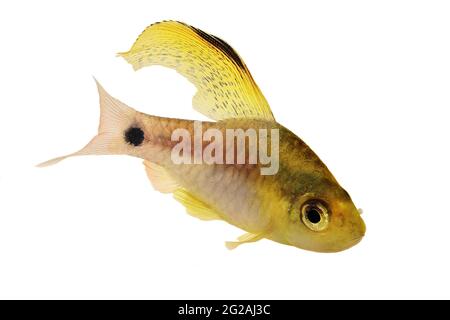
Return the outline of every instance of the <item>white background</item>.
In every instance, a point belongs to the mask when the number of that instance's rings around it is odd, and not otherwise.
[[[0,298],[271,298],[450,298],[449,174],[450,42],[450,4],[446,1],[307,1],[234,2],[190,1],[1,1],[0,12]],[[320,156],[363,211],[368,230],[365,239],[354,248],[337,254],[312,253],[265,240],[228,251],[223,244],[243,232],[222,222],[205,222],[189,217],[178,202],[153,190],[145,175],[141,160],[125,156],[79,157],[45,169],[33,168],[34,164],[81,148],[97,131],[98,99],[93,76],[114,96],[143,112],[157,115],[195,119],[205,119],[190,107],[194,86],[173,71],[156,66],[135,73],[125,61],[114,56],[116,52],[128,50],[139,33],[150,23],[166,19],[178,19],[225,39],[241,54],[271,105],[276,119],[302,137]]]

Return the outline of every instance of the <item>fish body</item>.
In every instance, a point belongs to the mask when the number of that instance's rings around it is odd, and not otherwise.
[[[341,251],[359,242],[365,233],[365,225],[347,192],[341,187],[328,169],[314,152],[295,134],[276,122],[266,101],[239,55],[223,40],[180,22],[168,21],[149,26],[139,37],[129,52],[120,54],[136,69],[157,64],[175,69],[196,85],[198,91],[193,100],[194,108],[216,121],[202,122],[167,118],[144,114],[133,109],[111,96],[98,84],[101,111],[99,132],[86,147],[73,154],[48,161],[42,165],[53,164],[69,156],[100,154],[126,154],[144,159],[146,172],[156,190],[174,194],[175,198],[183,204],[191,215],[204,220],[222,220],[248,232],[236,241],[227,242],[227,247],[231,249],[243,243],[254,242],[263,238],[309,250],[324,252]]]

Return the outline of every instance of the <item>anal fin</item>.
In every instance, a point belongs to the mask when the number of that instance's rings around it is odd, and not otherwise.
[[[185,189],[179,187],[174,193],[174,198],[186,207],[187,212],[191,215],[202,220],[221,220],[220,214],[214,209],[210,206],[197,198]]]
[[[171,193],[176,191],[180,186],[170,175],[165,168],[154,163],[146,160],[144,163],[146,172],[149,179],[155,189],[163,193]]]

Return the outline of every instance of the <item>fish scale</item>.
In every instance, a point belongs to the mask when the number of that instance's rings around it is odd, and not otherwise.
[[[147,134],[146,138],[150,144],[155,146],[157,151],[152,149],[145,158],[164,167],[173,178],[184,188],[188,189],[199,198],[221,212],[225,220],[239,227],[243,227],[247,230],[260,231],[266,227],[269,219],[261,217],[261,211],[256,210],[259,206],[253,203],[256,195],[252,187],[261,176],[257,174],[253,174],[254,179],[248,179],[250,171],[259,171],[259,166],[238,166],[213,164],[189,165],[191,164],[180,165],[174,164],[171,159],[171,150],[176,143],[171,138],[172,132],[177,129],[186,129],[192,137],[194,133],[194,121],[165,118],[146,115],[142,114],[145,120],[141,120]],[[230,120],[216,123],[212,122],[202,122],[203,132],[209,129],[217,129],[225,136],[225,131],[231,127],[239,127],[245,129],[259,127],[263,128],[272,127],[274,125],[264,126],[265,122],[250,120]],[[155,137],[163,139],[155,144],[151,143]],[[194,157],[194,146],[192,142],[191,150]],[[208,144],[202,144],[202,152]],[[249,149],[247,144],[245,150],[247,155]],[[236,153],[237,144],[234,151]]]

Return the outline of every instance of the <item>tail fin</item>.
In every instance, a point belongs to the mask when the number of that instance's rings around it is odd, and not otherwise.
[[[39,167],[49,166],[57,163],[69,157],[84,155],[101,155],[122,154],[126,153],[126,145],[123,138],[124,131],[135,121],[136,111],[108,94],[100,84],[95,80],[97,85],[100,101],[100,121],[98,133],[84,148],[74,153],[52,159],[37,165]]]

